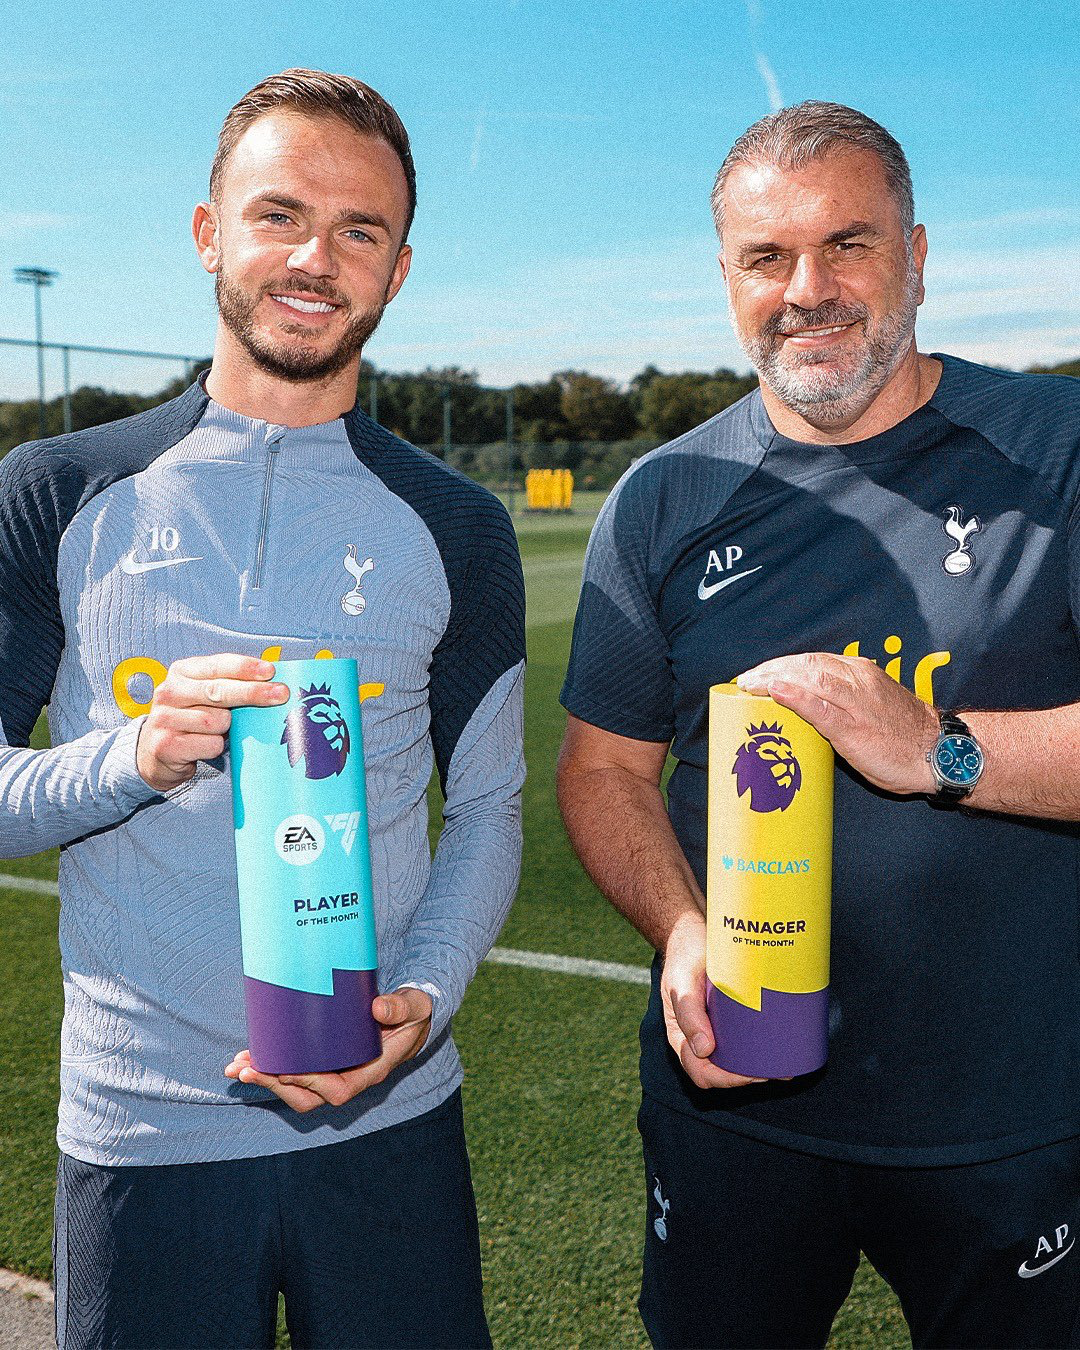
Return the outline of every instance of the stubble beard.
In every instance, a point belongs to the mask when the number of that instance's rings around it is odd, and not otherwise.
[[[295,336],[295,342],[269,340],[256,330],[255,311],[266,296],[286,292],[296,287],[296,280],[287,280],[265,287],[254,296],[232,283],[222,266],[215,276],[215,294],[220,318],[260,370],[279,378],[298,383],[319,381],[337,374],[361,355],[364,346],[377,328],[385,308],[385,303],[358,313],[349,319],[338,343],[327,352],[312,344],[310,332],[301,325],[282,324],[281,332]],[[316,279],[304,279],[303,291],[340,305],[349,313],[351,306],[332,288]]]
[[[761,378],[785,406],[821,429],[851,424],[867,409],[894,373],[912,342],[918,305],[919,279],[914,257],[909,251],[902,299],[898,308],[875,324],[866,306],[829,301],[810,311],[790,305],[772,315],[754,336],[742,331],[732,308],[730,318],[740,343]],[[818,371],[814,368],[836,358],[829,350],[800,352],[785,360],[780,336],[808,327],[825,327],[856,322],[865,324],[862,350],[854,354],[846,368]]]

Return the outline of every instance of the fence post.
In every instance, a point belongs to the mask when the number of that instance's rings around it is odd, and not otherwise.
[[[508,508],[510,516],[513,517],[514,511],[513,445],[514,441],[514,404],[513,389],[509,388],[506,394],[506,471],[508,494]]]
[[[62,346],[63,393],[63,429],[65,434],[72,432],[72,419],[70,381],[70,349],[66,346]]]

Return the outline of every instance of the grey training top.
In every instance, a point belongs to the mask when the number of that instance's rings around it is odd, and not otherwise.
[[[293,430],[247,418],[214,403],[197,384],[175,400],[134,418],[19,448],[0,461],[0,855],[11,858],[62,844],[60,936],[65,992],[58,1143],[65,1153],[98,1164],[165,1164],[263,1155],[335,1142],[410,1119],[445,1100],[463,1076],[448,1024],[514,897],[520,862],[524,592],[516,539],[498,500],[439,461],[390,435],[356,410],[334,422]],[[417,984],[435,1000],[431,1034],[423,1053],[344,1107],[297,1115],[264,1090],[225,1079],[222,1067],[246,1042],[228,762],[201,763],[193,780],[162,797],[145,785],[134,765],[140,720],[169,664],[179,658],[227,651],[286,660],[326,654],[359,660],[381,989]],[[426,791],[434,757],[446,797],[444,828],[433,861],[428,847]],[[46,700],[53,750],[23,749]]]

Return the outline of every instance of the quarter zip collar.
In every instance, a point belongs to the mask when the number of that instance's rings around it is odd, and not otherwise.
[[[356,463],[343,418],[299,428],[291,428],[246,416],[224,406],[208,396],[206,407],[197,425],[184,444],[184,459],[207,460],[264,465],[269,451],[274,451],[280,466],[331,471]]]

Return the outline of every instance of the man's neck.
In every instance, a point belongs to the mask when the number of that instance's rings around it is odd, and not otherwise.
[[[211,369],[206,381],[206,391],[220,405],[245,416],[285,427],[303,427],[333,421],[351,409],[356,401],[359,355],[342,370],[321,380],[296,382],[285,380],[259,368],[221,326],[219,330]]]
[[[773,425],[780,434],[797,441],[826,444],[844,444],[864,440],[888,430],[899,423],[930,400],[939,382],[942,370],[942,362],[917,352],[914,342],[900,364],[868,406],[843,425],[816,425],[781,402],[771,388],[761,381],[762,399]]]

